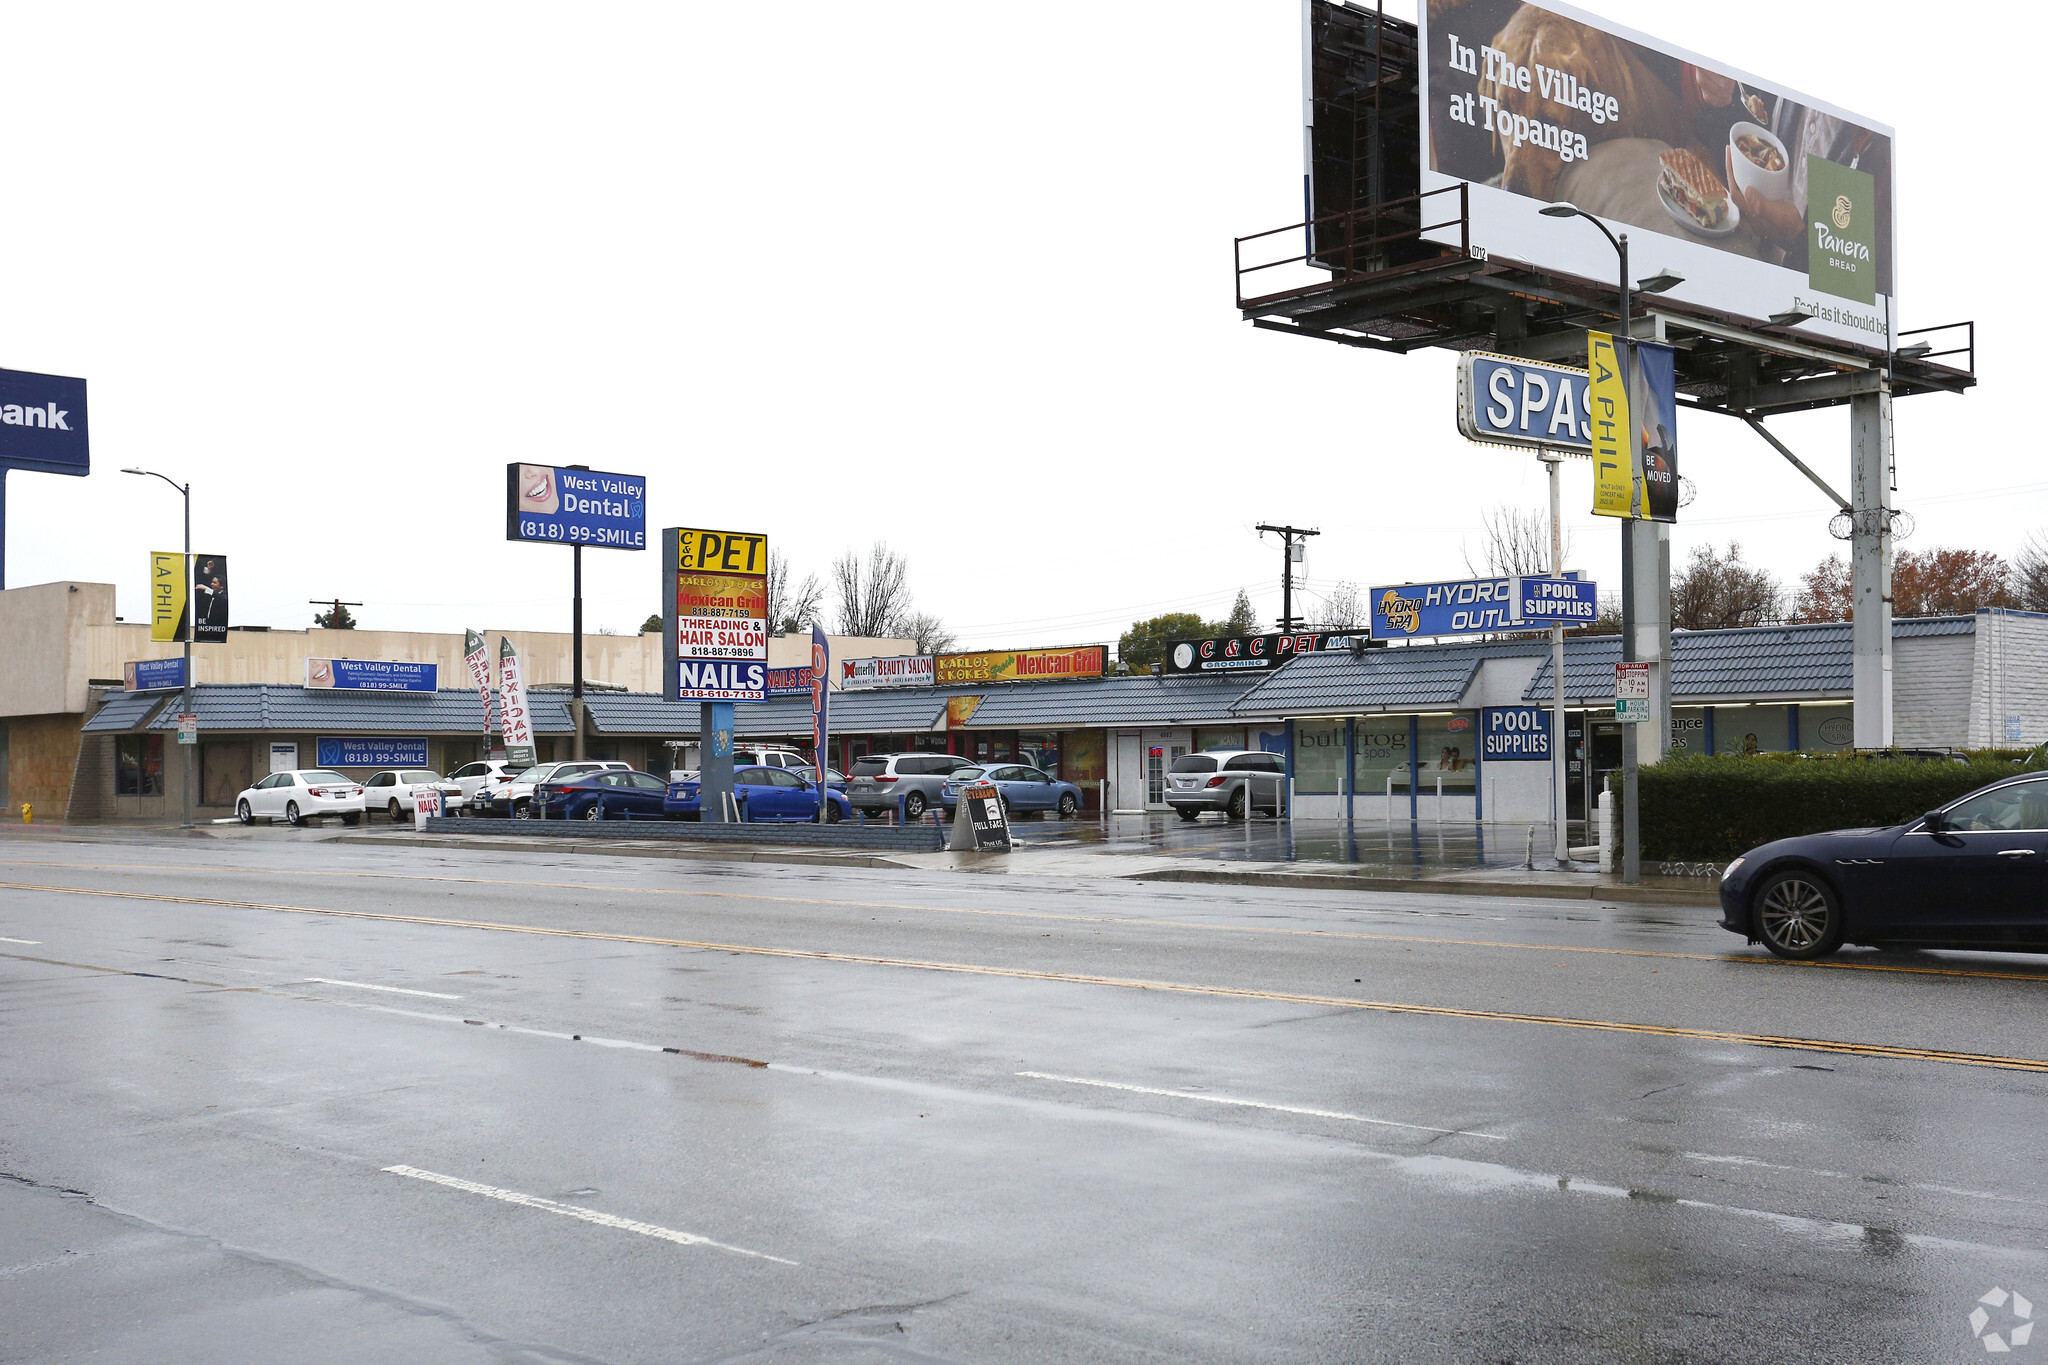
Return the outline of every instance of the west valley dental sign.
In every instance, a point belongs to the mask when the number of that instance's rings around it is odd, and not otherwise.
[[[561,467],[512,464],[507,466],[507,539],[633,550],[646,549],[646,482],[644,476]]]

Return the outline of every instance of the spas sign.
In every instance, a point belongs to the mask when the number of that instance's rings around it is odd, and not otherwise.
[[[1592,448],[1592,426],[1588,392],[1588,372],[1584,369],[1471,351],[1460,358],[1458,389],[1458,424],[1460,432],[1471,440],[1588,455]]]
[[[671,527],[663,532],[665,575],[665,682],[668,695],[678,700],[761,701],[767,697],[768,649],[767,592],[768,543],[765,534]]]

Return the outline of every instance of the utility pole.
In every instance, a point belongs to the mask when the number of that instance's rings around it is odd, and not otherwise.
[[[1295,563],[1302,562],[1306,538],[1319,535],[1319,530],[1262,524],[1255,528],[1262,537],[1269,532],[1281,535],[1283,540],[1283,613],[1279,623],[1282,634],[1293,634],[1296,629],[1292,610],[1292,589]]]
[[[331,611],[328,628],[332,629],[339,628],[336,624],[341,618],[343,607],[365,605],[363,602],[353,601],[344,602],[340,599],[334,599],[330,602],[326,599],[308,599],[310,605],[331,605]]]
[[[572,543],[572,644],[571,711],[574,727],[571,757],[578,760],[585,758],[585,744],[583,614],[581,543]],[[589,465],[571,465],[566,468],[588,471]]]

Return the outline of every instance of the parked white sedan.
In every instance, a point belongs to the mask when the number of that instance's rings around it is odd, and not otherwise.
[[[413,816],[420,790],[438,791],[441,795],[444,813],[453,813],[464,805],[464,794],[461,784],[428,770],[386,770],[373,775],[363,783],[367,811],[383,810],[393,822]]]
[[[308,819],[338,815],[346,825],[359,823],[366,806],[363,786],[335,771],[315,769],[274,772],[238,794],[235,813],[242,824],[253,824],[258,818],[281,819],[294,826],[303,825]]]

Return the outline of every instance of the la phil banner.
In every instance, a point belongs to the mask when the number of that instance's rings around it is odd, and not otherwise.
[[[633,550],[646,549],[645,520],[646,484],[644,476],[514,463],[507,466],[507,539]]]
[[[1165,656],[1165,671],[1171,673],[1257,671],[1281,667],[1299,655],[1320,651],[1339,639],[1347,644],[1352,637],[1318,633],[1292,634],[1270,634],[1248,637],[1225,637],[1175,642]]]
[[[188,613],[189,573],[188,557],[180,552],[150,552],[151,576],[150,599],[152,642],[183,642],[188,640],[190,625]]]
[[[1643,341],[1620,341],[1605,332],[1588,332],[1589,385],[1587,398],[1593,411],[1591,451],[1595,468],[1595,515],[1676,522],[1680,495],[1677,456],[1675,353],[1669,346]]]
[[[912,655],[846,659],[839,662],[839,687],[843,690],[860,690],[882,687],[934,685],[935,677],[935,664],[933,655]]]
[[[1421,5],[1422,192],[1468,184],[1470,241],[1493,254],[1591,280],[1612,279],[1616,260],[1605,237],[1586,222],[1540,216],[1544,205],[1566,200],[1617,228],[1635,230],[1638,261],[1683,277],[1667,297],[1758,321],[1793,310],[1811,316],[1802,332],[1888,350],[1894,296],[1893,130],[1882,124],[1552,0],[1542,4]],[[1466,227],[1460,224],[1424,235],[1455,246]],[[1762,52],[1771,35],[1756,29],[1752,51]]]
[[[941,686],[1100,677],[1106,669],[1107,645],[1064,648],[942,654],[935,656],[936,683]]]
[[[663,531],[666,585],[664,665],[668,695],[681,700],[762,701],[767,697],[768,649],[767,594],[768,540],[763,534],[680,527]]]

